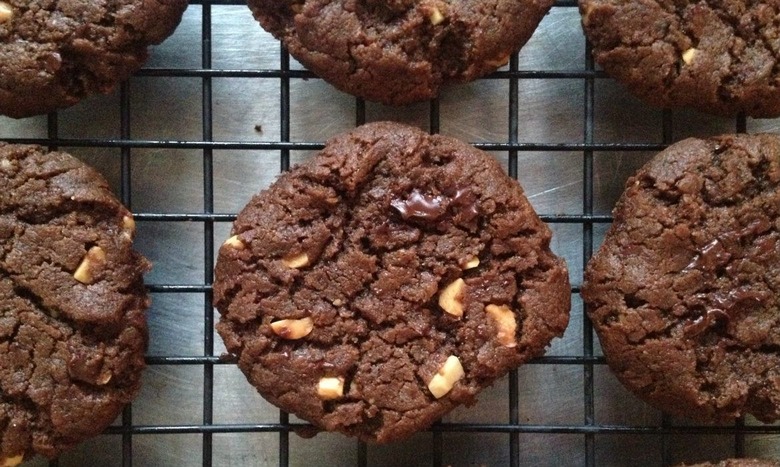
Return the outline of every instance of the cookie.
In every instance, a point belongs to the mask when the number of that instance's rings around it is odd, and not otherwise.
[[[215,304],[221,315],[217,330],[252,385],[270,402],[324,430],[339,431],[373,443],[399,440],[427,427],[457,405],[474,403],[478,392],[520,364],[541,354],[553,338],[562,334],[568,322],[570,291],[566,266],[548,249],[552,234],[536,215],[516,181],[509,178],[491,156],[453,138],[429,135],[406,125],[385,122],[369,124],[331,139],[316,157],[284,174],[266,190],[254,197],[236,218],[231,236],[219,250],[214,283]]]
[[[677,467],[780,467],[780,462],[766,459],[744,458],[734,458],[732,459],[728,459],[714,463],[708,462],[693,464],[682,464]]]
[[[619,380],[639,397],[669,414],[705,422],[728,421],[748,413],[767,423],[780,418],[780,162],[780,136],[762,135],[726,135],[709,139],[686,139],[661,152],[630,178],[614,212],[614,221],[599,251],[587,265],[582,293],[608,364]]]
[[[584,30],[593,47],[594,59],[610,75],[647,103],[664,108],[689,107],[708,113],[729,116],[742,112],[753,117],[780,117],[780,69],[775,65],[780,59],[780,24],[776,21],[780,13],[780,3],[776,1],[749,2],[732,0],[716,2],[637,0],[624,1],[604,0],[579,0]]]
[[[111,92],[115,86],[141,67],[147,59],[149,45],[160,43],[174,31],[187,5],[187,0],[123,0],[111,2],[99,1],[0,0],[0,114],[18,118],[41,114],[71,106],[90,95]]]
[[[502,66],[526,43],[541,20],[553,4],[553,0],[494,0],[449,2],[442,0],[396,0],[390,1],[362,0],[356,1],[294,0],[281,2],[273,0],[247,0],[255,17],[266,30],[282,41],[291,54],[307,68],[342,91],[373,101],[394,105],[406,104],[436,97],[444,84],[474,80]]]
[[[37,454],[52,458],[84,439],[98,434],[115,419],[122,409],[138,393],[147,337],[145,316],[148,300],[141,278],[150,264],[131,248],[135,228],[132,216],[116,199],[99,173],[64,152],[48,153],[41,147],[0,144],[0,465],[12,465]]]

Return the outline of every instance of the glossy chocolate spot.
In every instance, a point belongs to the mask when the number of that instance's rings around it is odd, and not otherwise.
[[[727,323],[741,314],[744,310],[758,306],[766,306],[766,302],[771,298],[767,292],[763,291],[753,290],[748,286],[743,286],[725,293],[719,292],[709,295],[709,304],[705,313],[701,316],[695,319],[693,323],[685,327],[684,331],[687,336],[694,337],[711,328],[719,322],[723,322]],[[706,300],[708,296],[704,294],[700,294],[699,298]]]
[[[478,197],[470,188],[456,188],[445,190],[443,195],[434,195],[422,193],[416,187],[405,199],[399,198],[393,199],[389,205],[405,220],[414,220],[436,222],[445,218],[454,218],[456,222],[469,223],[479,216]]]
[[[415,188],[406,199],[393,199],[390,204],[395,211],[399,213],[404,220],[413,219],[436,221],[446,213],[448,201],[445,197],[439,195],[435,196],[424,194]]]
[[[720,267],[726,264],[730,260],[731,255],[725,248],[720,240],[716,239],[703,247],[686,269],[696,269],[709,272],[714,272]]]

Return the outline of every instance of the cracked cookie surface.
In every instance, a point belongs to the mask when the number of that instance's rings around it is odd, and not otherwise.
[[[214,286],[215,304],[222,316],[216,328],[252,385],[269,401],[325,430],[338,431],[369,441],[386,442],[400,439],[427,427],[457,405],[474,403],[477,393],[516,366],[541,354],[553,338],[562,334],[568,322],[570,291],[565,263],[550,252],[551,232],[535,214],[516,181],[510,179],[491,156],[451,137],[431,136],[408,126],[385,122],[369,124],[331,139],[320,153],[306,163],[291,170],[250,201],[237,218],[231,236],[220,249]]]
[[[677,143],[655,157],[630,180],[614,211],[614,222],[596,256],[588,263],[582,292],[609,366],[622,383],[644,400],[669,413],[702,421],[727,421],[748,413],[765,422],[780,418],[780,182],[780,137],[767,135],[726,135],[706,140],[690,139]]]
[[[341,0],[249,0],[248,4],[256,18],[265,29],[283,42],[293,56],[310,70],[341,90],[366,99],[394,105],[399,105],[434,98],[444,84],[470,81],[493,71],[507,63],[510,55],[526,43],[541,20],[553,4],[553,0],[455,0],[400,0],[388,1],[366,0],[351,1]]]
[[[0,0],[0,114],[18,118],[41,114],[73,105],[90,95],[111,92],[118,83],[126,79],[143,65],[147,58],[149,45],[158,44],[171,34],[178,24],[188,0],[119,0],[97,1]]]
[[[593,47],[594,57],[604,70],[643,100],[659,107],[690,107],[708,113],[731,116],[741,112],[754,117],[780,117],[780,21],[780,0],[725,1],[705,0],[699,1],[619,0],[580,0],[583,28]]]
[[[0,464],[10,459],[29,458],[36,454],[53,457],[84,439],[98,434],[112,422],[139,390],[147,336],[144,312],[149,302],[141,279],[150,264],[132,249],[134,226],[131,214],[116,200],[102,176],[76,159],[62,152],[48,153],[41,147],[0,144]]]

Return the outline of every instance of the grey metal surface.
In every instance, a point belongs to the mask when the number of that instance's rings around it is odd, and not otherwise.
[[[780,436],[759,434],[659,434],[662,425],[686,426],[686,420],[668,420],[624,390],[603,364],[593,365],[593,427],[616,427],[615,433],[600,429],[594,436],[543,427],[583,427],[587,410],[585,364],[560,362],[528,365],[518,371],[519,423],[541,427],[540,432],[519,434],[519,465],[558,465],[651,466],[732,456],[738,448],[750,455],[780,458]],[[257,25],[244,5],[191,5],[175,35],[154,50],[148,68],[201,68],[204,18],[211,18],[212,69],[280,69],[279,43]],[[204,213],[204,150],[161,147],[136,147],[130,150],[130,208],[138,213]],[[130,79],[130,140],[203,141],[203,78],[142,76]],[[203,434],[132,434],[132,466],[234,466],[279,465],[281,452],[278,432],[213,434],[211,460],[203,458]],[[518,139],[520,143],[577,145],[584,142],[587,127],[585,76],[519,79]],[[237,142],[278,142],[281,138],[280,78],[226,78],[212,77],[213,140]],[[143,389],[125,422],[136,427],[204,425],[204,364],[154,364],[146,370]],[[136,247],[155,263],[147,279],[149,285],[204,285],[210,265],[204,264],[205,223],[198,221],[139,220]],[[439,102],[440,132],[476,143],[506,143],[509,139],[509,79],[485,79],[446,90]],[[518,155],[518,178],[538,213],[546,215],[583,215],[585,177],[582,151],[576,147],[566,150],[547,149],[523,151]],[[434,449],[432,433],[422,433],[403,443],[366,448],[367,465],[430,465],[440,453],[443,465],[506,465],[510,459],[510,434],[499,432],[446,432],[441,435],[441,452]],[[153,292],[148,356],[203,357],[205,337],[211,333],[216,357],[225,350],[218,336],[204,326],[204,292]],[[593,143],[663,144],[662,112],[647,108],[609,79],[594,79]],[[355,100],[317,79],[290,81],[290,139],[301,142],[320,142],[355,125]],[[280,170],[280,150],[216,149],[213,153],[213,212],[236,213],[253,194],[271,183]],[[519,55],[520,71],[585,71],[586,49],[576,7],[555,7]],[[279,423],[279,412],[255,393],[234,365],[213,366],[213,425]],[[58,139],[120,140],[120,93],[93,98],[56,116]],[[593,154],[593,211],[608,215],[628,176],[655,152],[628,149],[597,151]],[[305,439],[289,434],[289,465],[355,465],[361,457],[357,442],[332,433]],[[483,393],[476,407],[457,409],[444,422],[505,424],[509,422],[508,378]],[[122,435],[108,433],[86,443],[60,458],[59,466],[122,466]],[[553,249],[568,261],[573,286],[581,284],[583,264],[583,223],[553,223]],[[735,131],[735,121],[684,111],[673,112],[671,140]],[[119,148],[67,147],[61,147],[98,168],[121,194],[121,161]],[[553,342],[548,355],[579,358],[584,354],[582,304],[575,293],[570,325],[564,337]],[[429,102],[396,109],[367,103],[366,120],[392,119],[429,129],[431,108]],[[47,117],[20,120],[0,118],[0,138],[47,138]],[[747,120],[747,131],[780,131],[780,120]],[[213,240],[215,248],[227,237],[229,222],[215,222]],[[593,230],[596,247],[607,225],[596,223]],[[291,151],[292,163],[310,157],[309,151]],[[492,151],[506,165],[508,152]],[[746,425],[761,425],[748,417]],[[47,465],[41,458],[30,465]]]

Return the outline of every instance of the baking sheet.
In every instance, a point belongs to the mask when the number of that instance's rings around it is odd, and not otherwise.
[[[0,117],[0,139],[54,144],[98,168],[138,216],[137,248],[155,264],[146,280],[151,290],[149,365],[140,396],[107,433],[64,455],[55,466],[89,466],[426,465],[558,465],[651,466],[740,455],[780,457],[780,430],[746,419],[745,426],[693,427],[684,420],[666,418],[624,390],[599,358],[598,340],[588,335],[578,294],[585,254],[600,243],[611,209],[627,177],[667,142],[734,131],[744,125],[747,132],[780,131],[780,120],[723,119],[685,111],[664,112],[647,108],[602,74],[588,69],[578,10],[570,5],[554,7],[518,57],[517,73],[504,69],[487,79],[447,89],[437,103],[421,103],[398,109],[358,101],[315,78],[284,77],[280,44],[260,28],[239,0],[203,1],[190,5],[177,32],[154,51],[145,69],[112,95],[93,98],[58,115],[16,120]],[[311,156],[312,148],[338,132],[350,129],[364,116],[366,121],[389,119],[431,129],[480,145],[514,171],[536,210],[552,223],[554,251],[566,259],[575,291],[570,325],[564,337],[553,342],[547,357],[518,369],[516,379],[505,378],[483,392],[476,407],[458,409],[443,419],[444,427],[389,446],[366,446],[337,434],[321,434],[310,440],[280,433],[280,412],[262,399],[233,364],[215,363],[225,349],[209,324],[217,317],[207,302],[213,254],[227,236],[231,218],[256,192],[270,184],[280,171],[287,154],[292,165]],[[510,120],[510,78],[517,78],[517,114]],[[511,425],[510,386],[517,387],[517,423]],[[515,152],[505,147],[514,137],[509,124],[517,122]],[[284,90],[289,88],[289,107],[282,104]],[[278,147],[284,139],[301,144]],[[39,458],[29,465],[48,465]],[[291,70],[303,68],[291,59]],[[209,145],[208,140],[231,144]]]

